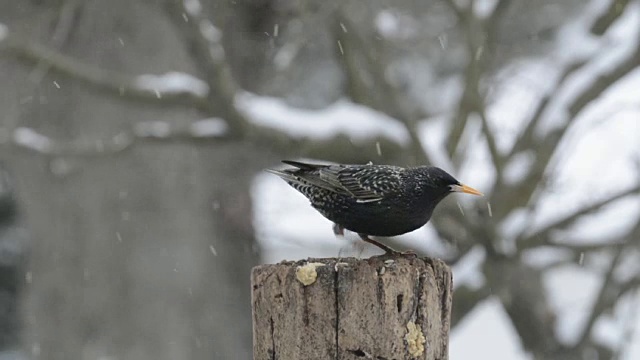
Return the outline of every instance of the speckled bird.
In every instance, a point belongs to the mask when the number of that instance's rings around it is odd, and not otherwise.
[[[295,167],[281,170],[269,169],[266,170],[280,177],[310,200],[312,206],[328,219],[334,222],[334,233],[341,236],[345,229],[358,233],[363,240],[379,247],[388,253],[398,253],[390,247],[370,238],[370,236],[396,236],[418,229],[428,222],[437,204],[452,192],[458,192],[476,195],[483,195],[479,191],[461,183],[445,171],[437,167],[426,166],[407,168],[385,165],[347,165],[337,164],[323,165],[284,160],[283,163]]]

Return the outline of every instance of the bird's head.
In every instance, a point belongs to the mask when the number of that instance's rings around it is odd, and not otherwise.
[[[448,194],[454,192],[458,192],[482,196],[483,194],[479,191],[461,183],[451,175],[442,169],[435,167],[430,167],[426,169],[426,175],[425,180],[433,189],[442,194]]]
[[[435,167],[418,167],[410,170],[408,174],[413,181],[413,188],[412,195],[415,206],[421,210],[415,213],[421,216],[420,220],[429,219],[437,204],[450,194],[459,192],[476,195],[482,195],[481,192],[461,183],[451,175],[442,169]]]

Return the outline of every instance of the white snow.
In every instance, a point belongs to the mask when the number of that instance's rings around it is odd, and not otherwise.
[[[14,130],[13,139],[15,143],[24,147],[28,148],[44,153],[50,152],[53,145],[51,140],[47,136],[37,133],[34,129],[25,127],[19,127]]]
[[[187,13],[192,16],[195,16],[200,14],[202,10],[202,5],[199,0],[183,0],[184,7]]]
[[[396,11],[386,9],[379,12],[375,18],[375,25],[378,33],[384,37],[391,40],[405,40],[417,34],[417,27],[416,20],[409,16],[410,15],[401,14]]]
[[[328,139],[340,134],[344,134],[354,141],[369,139],[379,136],[386,137],[401,144],[406,144],[409,136],[404,126],[396,120],[384,114],[364,106],[342,99],[321,110],[312,110],[295,108],[286,104],[283,99],[245,93],[236,97],[236,106],[241,111],[253,122],[260,125],[280,130],[295,138],[308,137],[319,139]]]
[[[477,0],[472,3],[474,12],[478,18],[486,18],[492,14],[498,2],[497,0]]]
[[[190,125],[190,132],[193,136],[198,137],[219,137],[225,135],[228,130],[228,125],[223,119],[219,118],[209,118],[205,119],[199,120]]]
[[[179,72],[169,72],[161,75],[145,74],[137,76],[133,84],[141,89],[155,91],[160,96],[164,93],[190,93],[196,96],[205,97],[209,92],[209,86],[202,80],[190,74]]]

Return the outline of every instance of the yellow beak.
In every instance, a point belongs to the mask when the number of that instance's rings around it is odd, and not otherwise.
[[[463,184],[459,184],[461,185],[451,185],[451,191],[456,192],[460,192],[474,195],[483,196],[483,193],[475,189]]]

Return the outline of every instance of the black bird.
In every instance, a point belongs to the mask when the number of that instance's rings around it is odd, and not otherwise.
[[[437,204],[452,192],[461,192],[476,195],[483,195],[479,191],[462,184],[452,176],[440,168],[428,166],[405,168],[395,166],[370,164],[364,165],[323,165],[284,160],[283,162],[296,168],[280,170],[268,169],[266,170],[281,177],[290,185],[308,198],[312,206],[324,216],[335,223],[334,233],[342,235],[345,229],[358,233],[363,240],[379,247],[389,253],[398,253],[389,247],[368,236],[394,236],[406,233],[421,227],[428,222]]]

